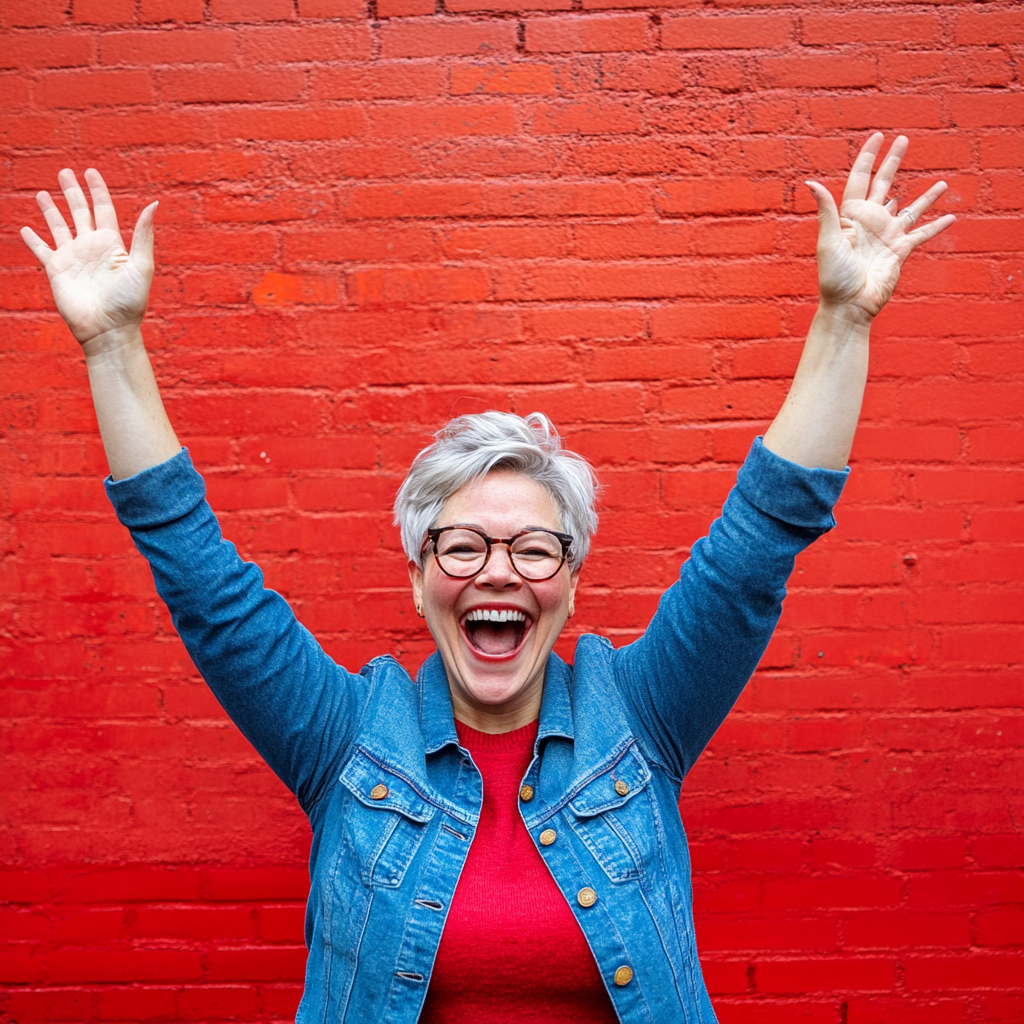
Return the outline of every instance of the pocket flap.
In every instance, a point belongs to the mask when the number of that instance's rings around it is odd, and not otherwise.
[[[434,806],[422,796],[412,784],[403,777],[361,748],[357,749],[341,772],[340,780],[362,804],[371,809],[394,811],[415,822],[422,823],[429,821],[434,815]]]
[[[581,791],[570,801],[569,806],[575,815],[582,818],[591,817],[623,806],[647,786],[651,776],[650,769],[633,742],[618,761],[585,785]]]

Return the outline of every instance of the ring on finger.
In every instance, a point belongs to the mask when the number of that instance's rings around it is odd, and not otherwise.
[[[917,214],[911,210],[906,210],[900,215],[908,220],[908,225],[912,226],[916,222],[917,218]]]

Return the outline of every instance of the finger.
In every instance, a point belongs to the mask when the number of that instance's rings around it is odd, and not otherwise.
[[[158,200],[146,207],[140,214],[133,233],[130,254],[133,262],[151,272],[154,264],[154,218],[158,204]]]
[[[871,186],[868,198],[869,200],[880,204],[884,202],[887,196],[893,180],[909,145],[909,141],[906,137],[901,135],[896,138],[876,174]]]
[[[819,232],[818,243],[819,247],[837,244],[842,241],[842,230],[839,213],[835,200],[827,188],[815,181],[804,182],[812,192],[818,207]]]
[[[20,233],[21,237],[36,258],[45,268],[54,254],[53,250],[49,248],[36,232],[27,226],[21,229]]]
[[[914,225],[923,215],[949,188],[943,180],[934,184],[920,196],[905,208],[899,215],[903,223],[904,229],[909,232]]]
[[[89,189],[93,205],[93,213],[97,229],[104,228],[119,232],[118,222],[115,209],[108,190],[100,173],[96,169],[90,168],[85,171],[84,176]]]
[[[44,216],[56,246],[60,246],[73,240],[73,236],[64,219],[49,193],[44,190],[36,194],[37,203]]]
[[[93,230],[94,225],[88,203],[75,175],[72,170],[65,168],[57,176],[72,216],[77,234]]]
[[[906,234],[906,236],[912,243],[915,248],[939,234],[955,222],[956,218],[954,214],[947,214]]]
[[[852,167],[843,196],[843,202],[850,200],[864,200],[867,196],[871,180],[871,172],[883,141],[883,136],[882,132],[876,132],[867,141],[861,149]]]
[[[889,214],[896,215],[897,205],[897,200],[893,198],[894,199],[890,199],[885,203],[884,208]]]

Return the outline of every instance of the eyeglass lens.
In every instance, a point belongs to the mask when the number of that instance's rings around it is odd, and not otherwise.
[[[471,577],[481,571],[487,561],[488,543],[482,535],[470,529],[453,529],[442,532],[435,543],[436,558],[443,571],[454,578]],[[562,543],[553,535],[539,530],[519,535],[514,538],[510,547],[510,554],[513,567],[518,575],[526,579],[541,580],[549,578],[557,572],[563,561]]]

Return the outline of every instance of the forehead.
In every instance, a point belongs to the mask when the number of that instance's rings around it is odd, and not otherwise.
[[[447,500],[437,521],[439,526],[457,523],[474,524],[485,528],[492,536],[509,535],[530,526],[559,530],[563,529],[562,519],[557,504],[544,486],[533,479],[509,470],[497,470],[463,486]]]

